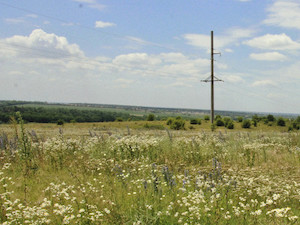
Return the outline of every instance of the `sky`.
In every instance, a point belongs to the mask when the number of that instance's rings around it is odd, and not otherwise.
[[[210,34],[214,31],[214,50],[216,54],[214,65],[215,76],[225,82],[215,82],[215,110],[286,113],[300,114],[300,0],[130,0],[8,0],[0,0],[0,100],[11,100],[44,101],[48,102],[113,104],[157,107],[210,109],[210,83],[200,82],[210,76]]]

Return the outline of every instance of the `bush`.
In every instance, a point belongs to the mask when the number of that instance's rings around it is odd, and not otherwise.
[[[60,118],[57,122],[57,125],[64,125],[64,121],[61,119]]]
[[[300,124],[299,124],[295,121],[293,121],[292,124],[293,129],[299,130],[300,128]]]
[[[201,119],[191,119],[190,122],[190,124],[194,125],[199,124],[197,125],[201,125]]]
[[[185,123],[185,121],[180,117],[176,117],[176,119],[171,123],[170,128],[175,130],[179,130],[184,129]]]
[[[196,119],[191,119],[190,122],[190,124],[194,124],[192,125],[198,124],[198,120]]]
[[[118,122],[123,122],[123,119],[121,117],[117,117],[115,121]]]
[[[219,115],[216,115],[215,120],[221,119],[223,118]]]
[[[216,123],[216,126],[224,126],[224,121],[222,119],[218,118],[215,123]]]
[[[224,125],[226,128],[228,124],[231,120],[231,118],[230,117],[224,117],[223,121],[224,119]]]
[[[204,120],[207,121],[211,120],[210,119],[210,118],[207,114],[205,117],[204,115]]]
[[[252,120],[254,127],[257,127],[257,120]]]
[[[232,120],[230,121],[229,121],[226,127],[229,129],[234,129],[234,124]]]
[[[153,114],[149,114],[147,117],[147,121],[154,121],[155,119],[155,115]]]
[[[168,118],[166,123],[167,125],[171,125],[174,121],[174,118]]]
[[[285,121],[281,116],[279,119],[278,117],[277,124],[279,126],[285,126],[286,125]]]
[[[243,121],[242,124],[242,128],[250,128],[251,127],[251,123],[250,120],[247,119]]]
[[[242,118],[241,116],[237,118],[238,123],[239,122],[243,122],[243,116]]]
[[[145,125],[144,123],[144,128],[148,129],[152,129],[155,130],[155,129],[159,130],[163,130],[166,128],[162,125],[160,124],[154,125],[156,124],[152,125],[154,124],[149,125],[147,122]]]
[[[197,120],[199,126],[200,125],[202,124],[202,120],[200,119]]]
[[[273,115],[269,114],[267,117],[267,120],[271,122],[275,121],[275,117]]]

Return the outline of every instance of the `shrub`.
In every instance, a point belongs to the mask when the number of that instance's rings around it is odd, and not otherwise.
[[[166,123],[167,125],[171,125],[174,121],[174,118],[168,118]]]
[[[60,118],[57,122],[57,125],[64,125],[64,121],[61,119]]]
[[[227,125],[226,127],[229,129],[234,129],[234,124],[232,120],[230,120]]]
[[[191,119],[190,122],[190,124],[194,124],[192,125],[198,124],[198,120],[196,119]]]
[[[243,122],[243,116],[242,118],[241,116],[237,118],[238,123],[239,122]]]
[[[293,121],[292,124],[293,129],[299,130],[300,128],[300,124],[299,124],[295,121]]]
[[[199,124],[197,125],[201,125],[201,119],[191,119],[190,122],[190,124],[194,125]]]
[[[250,128],[251,127],[251,123],[250,120],[247,119],[243,121],[242,124],[242,128]]]
[[[223,121],[224,119],[224,125],[226,128],[228,124],[231,120],[231,118],[230,117],[224,117]]]
[[[154,124],[149,125],[147,122],[145,125],[144,123],[144,128],[149,129],[154,129],[152,130],[156,129],[159,130],[163,130],[166,128],[162,125],[160,124],[154,125],[156,124],[152,125]]]
[[[216,126],[224,126],[224,121],[222,119],[218,118],[215,123],[216,123]]]
[[[195,129],[195,127],[191,125],[189,127],[190,131],[191,130]]]
[[[216,115],[215,120],[221,119],[223,118],[219,115]]]
[[[204,115],[204,120],[207,121],[211,120],[210,119],[210,118],[207,114],[205,117]]]
[[[285,121],[281,116],[279,119],[278,117],[277,124],[279,126],[285,126],[286,125]]]
[[[271,122],[275,121],[275,117],[273,115],[269,114],[267,117],[267,120]]]
[[[185,121],[180,117],[176,117],[176,119],[171,123],[170,128],[175,130],[179,130],[184,129]]]
[[[257,120],[252,120],[254,127],[257,127]]]
[[[147,121],[154,121],[155,119],[155,115],[153,114],[149,114],[147,117]]]
[[[117,122],[123,122],[123,119],[120,117],[118,117],[114,120]]]

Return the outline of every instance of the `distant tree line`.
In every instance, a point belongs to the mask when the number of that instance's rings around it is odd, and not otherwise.
[[[112,112],[103,111],[97,110],[85,110],[77,109],[59,108],[35,107],[5,106],[0,107],[0,123],[9,123],[11,116],[14,116],[16,112],[20,112],[24,121],[28,122],[45,123],[56,123],[60,120],[66,122],[105,122],[114,121],[118,118],[122,118],[124,120],[139,120],[139,118],[130,115],[126,113]]]

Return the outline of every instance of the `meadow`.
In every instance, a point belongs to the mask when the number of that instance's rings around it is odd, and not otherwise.
[[[208,122],[192,129],[180,130],[159,129],[163,124],[159,121],[141,121],[98,123],[77,123],[60,126],[53,124],[25,124],[20,118],[11,124],[0,124],[0,224],[299,224],[300,210],[300,131],[287,132],[287,128],[271,127],[262,124],[250,129],[240,129],[236,123],[234,130],[219,128],[212,132]]]

